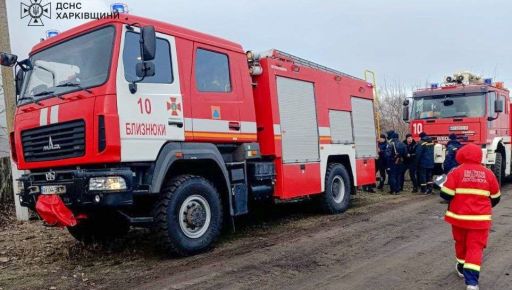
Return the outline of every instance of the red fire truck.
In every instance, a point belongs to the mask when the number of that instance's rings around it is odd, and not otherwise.
[[[261,54],[244,52],[239,44],[177,26],[126,14],[120,19],[102,19],[77,27],[35,45],[28,60],[18,61],[15,55],[3,53],[1,59],[2,65],[17,66],[17,106],[14,132],[10,134],[13,158],[20,169],[27,171],[20,180],[21,191],[19,197],[22,205],[36,210],[48,224],[67,227],[70,233],[80,241],[88,242],[111,238],[126,233],[130,226],[150,226],[157,235],[156,241],[166,252],[188,256],[208,248],[218,237],[223,223],[248,212],[250,203],[260,200],[288,200],[307,197],[316,198],[327,213],[340,213],[346,210],[355,187],[375,183],[376,140],[374,119],[372,86],[365,81],[274,49]]]
[[[495,82],[491,79],[484,79],[474,74],[467,72],[462,72],[447,77],[443,85],[432,84],[431,88],[421,89],[413,93],[411,109],[408,101],[404,101],[404,119],[410,121],[410,130],[416,138],[421,132],[425,132],[442,144],[446,143],[450,134],[456,134],[458,140],[463,143],[471,142],[481,146],[483,153],[482,163],[491,167],[500,181],[511,174],[511,128],[509,92],[502,82]]]

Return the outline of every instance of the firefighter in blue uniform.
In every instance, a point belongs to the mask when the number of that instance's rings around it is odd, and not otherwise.
[[[390,194],[399,194],[401,185],[400,181],[404,167],[403,161],[407,153],[406,146],[397,138],[399,138],[398,134],[393,131],[389,131],[387,134],[389,140],[385,155],[386,157],[386,162],[388,170],[390,189]]]
[[[412,193],[417,193],[418,191],[417,167],[416,148],[418,146],[415,140],[413,139],[412,134],[408,133],[405,140],[403,142],[405,145],[407,150],[407,154],[404,160],[404,170],[402,174],[401,181],[401,189],[403,190],[406,172],[409,171],[409,176],[411,180],[413,187]]]
[[[432,176],[433,178],[434,160],[434,144],[431,137],[424,132],[420,133],[420,141],[417,147],[416,155],[418,167],[418,173],[421,191],[423,193],[432,194],[433,184]]]
[[[378,140],[378,153],[377,166],[377,170],[379,173],[380,178],[379,181],[378,189],[382,190],[384,186],[386,179],[386,171],[387,167],[386,163],[386,159],[385,155],[388,144],[386,139],[386,135],[382,134],[381,134]]]
[[[449,135],[449,140],[446,146],[446,155],[445,160],[443,164],[443,169],[445,174],[447,174],[455,167],[459,165],[456,160],[456,155],[457,151],[462,145],[457,139],[456,135],[452,133],[452,134]]]

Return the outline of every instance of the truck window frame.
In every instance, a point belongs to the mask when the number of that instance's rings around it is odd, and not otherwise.
[[[197,92],[202,93],[229,94],[233,92],[233,83],[231,63],[229,54],[216,50],[203,47],[197,47],[194,52],[193,72],[194,78],[194,83],[195,89]],[[200,50],[216,54],[221,55],[226,57],[227,65],[227,69],[229,85],[229,91],[202,90],[200,88],[198,84],[197,67],[198,61],[197,54],[199,50]]]
[[[90,30],[81,32],[75,35],[70,36],[70,37],[42,49],[34,52],[30,52],[28,58],[31,58],[35,55],[49,49],[80,37],[109,27],[114,29],[111,53],[108,66],[107,76],[104,82],[100,84],[96,85],[73,89],[65,92],[66,95],[72,93],[86,89],[96,88],[104,85],[110,81],[111,76],[114,53],[117,53],[115,45],[117,40],[118,34],[118,29],[115,25],[109,24],[107,25],[100,26]],[[24,77],[23,84],[19,98],[23,96],[25,92],[28,79],[28,73],[26,73]],[[28,104],[35,102],[29,100],[25,102],[21,103],[18,100],[18,95],[16,98],[16,106],[19,107]],[[37,98],[37,102],[56,97],[52,95]]]
[[[160,37],[156,37],[156,51],[158,51],[158,43],[162,41],[166,43],[168,50],[169,62],[170,82],[159,82],[151,81],[151,78],[154,78],[154,76],[150,77],[146,77],[143,81],[140,81],[140,83],[149,84],[174,84],[174,71],[173,73],[174,66],[173,64],[171,43],[167,39]],[[127,77],[126,72],[128,68],[124,59],[125,55],[125,48],[127,45],[127,35],[131,33],[140,36],[140,32],[130,31],[126,31],[124,35],[124,43],[122,49],[122,56],[124,68],[123,70],[124,79],[128,82],[132,82],[132,80],[128,80]],[[160,62],[157,59],[160,54],[156,53],[155,58],[152,62],[155,64],[155,76],[157,75],[159,70],[158,67]],[[140,52],[139,55],[140,58]]]

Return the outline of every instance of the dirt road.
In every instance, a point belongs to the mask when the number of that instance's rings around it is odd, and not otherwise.
[[[142,288],[166,289],[185,288],[218,289],[222,288],[299,289],[463,289],[463,283],[454,273],[454,259],[449,227],[442,221],[445,205],[435,196],[412,198],[401,203],[393,203],[384,208],[378,208],[372,215],[338,219],[318,225],[312,225],[308,231],[300,233],[291,233],[281,237],[277,243],[244,253],[240,253],[231,257],[182,271],[169,271],[169,276],[143,285]],[[482,289],[512,289],[512,278],[509,274],[512,270],[512,244],[510,240],[512,236],[512,200],[506,196],[495,213],[495,225],[492,235],[489,249],[486,253],[481,283]]]
[[[398,197],[381,194],[364,194],[356,197],[352,208],[344,215],[326,216],[309,209],[308,204],[299,203],[277,206],[270,211],[266,209],[239,222],[237,233],[224,235],[217,247],[212,251],[198,256],[181,259],[165,259],[152,249],[152,243],[144,231],[136,231],[118,247],[107,249],[86,248],[75,242],[62,230],[41,228],[38,223],[20,224],[0,232],[0,256],[7,256],[8,262],[0,263],[0,288],[7,289],[29,288],[63,289],[68,288],[198,289],[371,289],[463,289],[463,282],[454,273],[453,243],[450,237],[450,228],[441,219],[446,207],[437,196],[423,196],[408,194]],[[489,248],[486,252],[480,289],[512,289],[512,242],[512,197],[512,185],[502,189],[505,196],[495,212],[494,227],[490,237]]]

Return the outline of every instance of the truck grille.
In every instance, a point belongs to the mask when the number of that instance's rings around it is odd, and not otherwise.
[[[83,156],[85,151],[85,122],[82,120],[74,121],[56,124],[23,131],[21,135],[24,157],[26,162],[44,161],[62,159]]]

